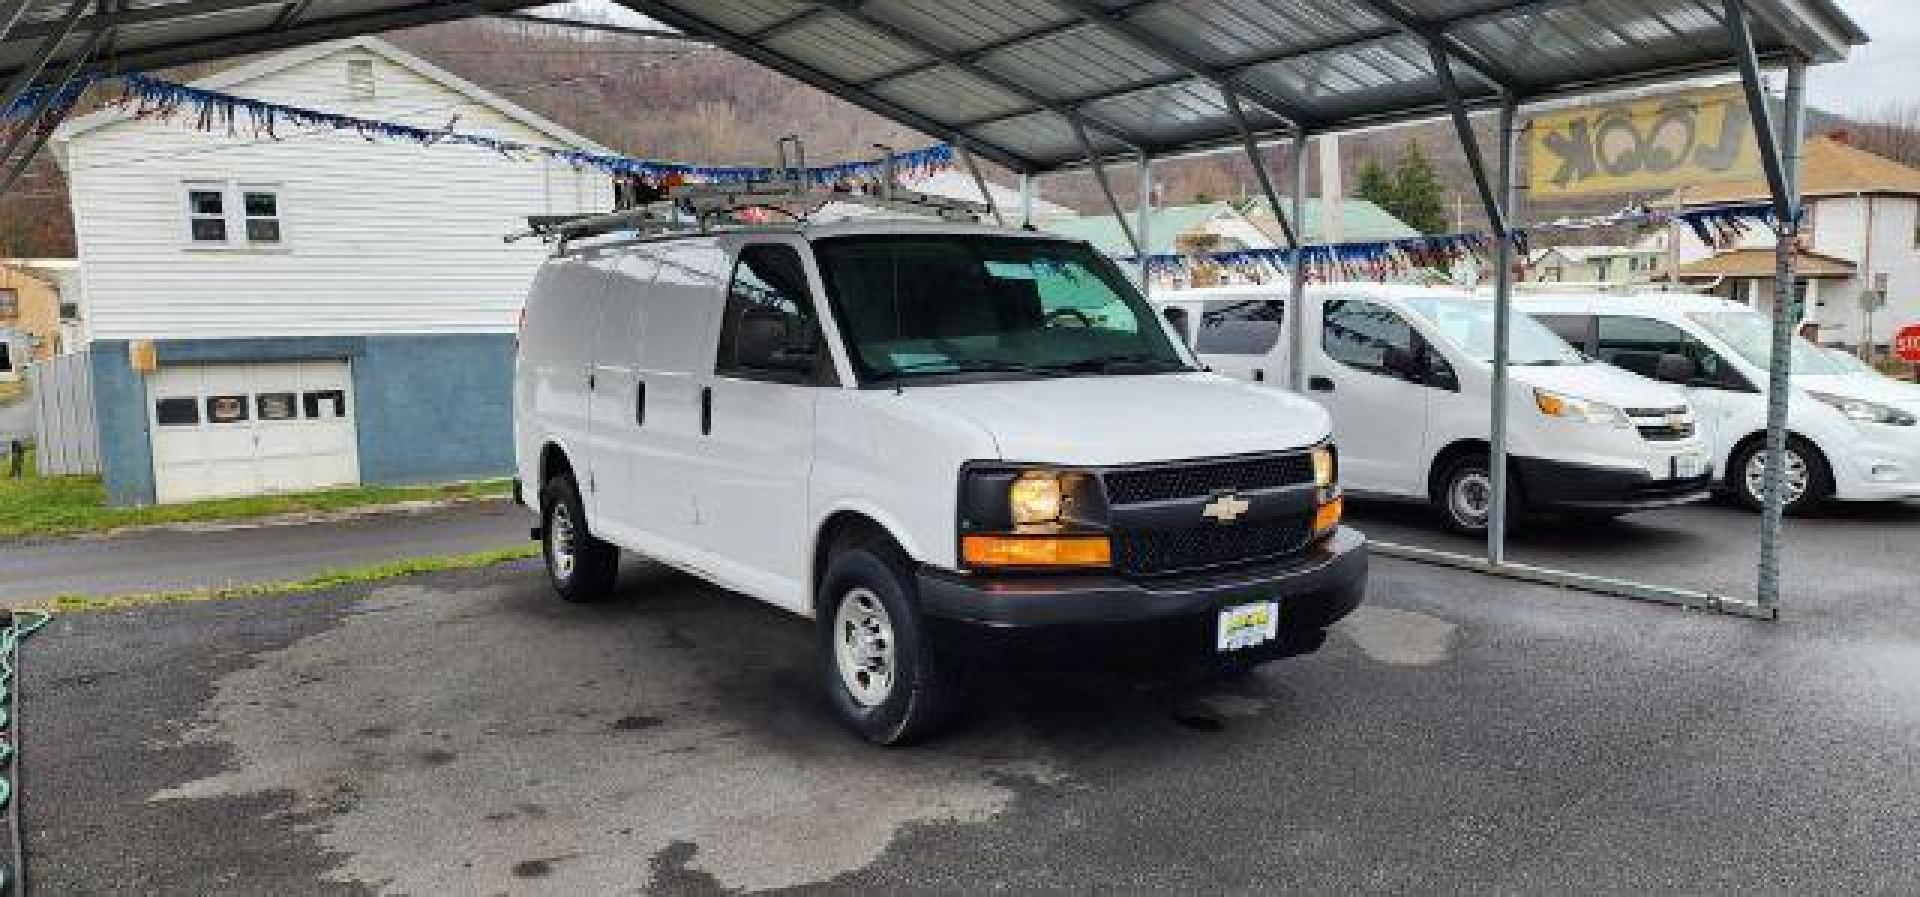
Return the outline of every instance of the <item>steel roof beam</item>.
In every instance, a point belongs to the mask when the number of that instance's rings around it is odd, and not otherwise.
[[[659,0],[615,0],[619,5],[683,31],[704,36],[720,47],[880,115],[957,145],[963,145],[997,163],[1021,173],[1033,173],[1042,169],[1037,163],[1006,147],[965,134],[962,130],[908,109],[841,79],[766,49],[744,38],[733,36],[714,24]]]
[[[1390,22],[1409,35],[1417,37],[1429,45],[1441,48],[1447,56],[1460,61],[1484,81],[1508,95],[1518,96],[1524,93],[1523,86],[1515,74],[1448,33],[1444,22],[1432,22],[1421,20],[1402,9],[1395,0],[1350,0],[1357,5]]]
[[[13,28],[24,15],[30,0],[7,0],[6,4],[0,8],[0,25],[0,40],[4,40],[9,35]]]
[[[23,67],[15,71],[3,95],[0,95],[0,110],[10,110],[30,90],[69,36],[76,30],[89,4],[89,0],[74,0],[67,14],[53,31],[46,33],[38,49],[32,52]]]
[[[492,17],[499,20],[532,23],[606,33],[637,38],[665,40],[692,44],[711,43],[705,39],[669,29],[642,28],[606,23],[563,18],[527,13],[504,13]]]
[[[951,53],[954,58],[970,63],[978,63],[994,53],[1023,46],[1062,34],[1091,27],[1090,23],[1076,19],[1028,32],[1024,32],[996,40],[962,51]],[[871,87],[887,81],[908,77],[943,67],[949,63],[939,59],[915,63],[855,82],[862,87]]]
[[[12,164],[0,179],[0,196],[4,196],[24,174],[57,127],[72,112],[73,104],[56,105],[60,93],[73,83],[84,65],[111,35],[111,30],[99,30],[91,34],[57,79],[47,82],[43,95],[38,98],[31,111],[23,117],[17,130],[0,150],[0,165],[12,158]],[[21,143],[31,139],[17,159],[13,158]]]
[[[198,0],[198,2],[178,3],[112,12],[102,12],[83,18],[78,25],[79,30],[90,31],[111,27],[173,22],[182,19],[204,17],[264,8],[288,6],[288,0]],[[56,22],[46,21],[18,26],[9,37],[13,39],[28,39],[44,36],[60,28]]]
[[[93,61],[83,68],[85,74],[168,67],[244,54],[271,51],[349,37],[545,5],[548,0],[470,0],[466,2],[425,2],[399,9],[307,21],[290,28],[253,32],[210,40],[187,39],[163,45],[123,51],[111,59]],[[145,9],[127,12],[130,20],[138,17]]]
[[[954,53],[911,31],[867,14],[860,0],[820,0],[823,5],[844,17],[868,27],[931,58],[942,60],[952,66],[982,79],[1037,106],[1039,111],[1049,112],[1081,127],[1098,131],[1115,139],[1129,148],[1138,151],[1141,142],[1118,127],[1101,121],[1080,111],[1063,105],[1018,82],[978,63],[962,60]]]
[[[1109,10],[1086,0],[1048,0],[1052,5],[1069,11],[1098,28],[1132,43],[1153,55],[1212,85],[1224,95],[1245,97],[1300,131],[1309,128],[1309,117],[1286,101],[1256,86],[1248,84],[1235,73],[1223,71],[1179,47],[1169,43],[1150,31],[1127,19],[1124,11]],[[1236,117],[1241,112],[1235,103]]]
[[[743,35],[744,39],[755,42],[764,40],[803,26],[827,14],[830,10],[823,6],[814,6]]]
[[[313,0],[294,0],[294,2],[287,3],[282,12],[277,18],[273,26],[277,29],[291,27],[303,19],[312,5]]]

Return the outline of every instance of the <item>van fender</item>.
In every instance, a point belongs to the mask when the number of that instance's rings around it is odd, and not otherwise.
[[[819,586],[818,579],[824,563],[825,538],[829,535],[830,523],[844,515],[857,515],[875,525],[897,545],[910,561],[917,563],[929,563],[929,556],[920,540],[915,539],[910,528],[896,516],[867,501],[854,499],[846,499],[821,507],[812,523],[808,557],[810,561],[807,585],[807,605],[810,613],[813,596]]]

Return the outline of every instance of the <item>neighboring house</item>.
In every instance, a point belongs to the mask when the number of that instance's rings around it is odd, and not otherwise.
[[[1920,323],[1920,171],[1849,145],[1841,135],[1815,138],[1807,142],[1800,182],[1808,215],[1804,221],[1796,289],[1806,297],[1802,327],[1824,343],[1856,346],[1869,342],[1883,349],[1901,326]],[[1764,310],[1772,308],[1774,240],[1770,231],[1755,227],[1733,248],[1719,252],[1701,243],[1690,231],[1682,230],[1680,277]],[[1761,180],[1689,188],[1681,197],[1688,207],[1765,200],[1769,194]]]
[[[937,173],[907,185],[912,190],[937,196],[974,202],[984,202],[979,186],[965,170],[951,170]],[[1018,225],[1021,202],[1019,190],[987,180],[987,190],[999,212],[1010,225]],[[1078,214],[1072,208],[1035,197],[1031,200],[1032,216],[1035,220]]]
[[[1257,205],[1244,213],[1228,202],[1206,203],[1158,207],[1149,214],[1147,241],[1150,255],[1194,255],[1250,249],[1273,249],[1285,241],[1270,212]],[[1349,199],[1340,203],[1341,242],[1386,241],[1418,236],[1418,232],[1367,200]],[[1079,217],[1038,220],[1040,229],[1068,237],[1086,240],[1099,250],[1113,256],[1126,257],[1135,254],[1124,232],[1113,216],[1096,214]],[[1309,245],[1327,241],[1323,204],[1317,199],[1307,200],[1303,241]],[[1189,285],[1181,274],[1155,281],[1157,286],[1179,288]],[[1233,280],[1236,275],[1231,272],[1215,272],[1214,282]],[[1127,227],[1137,228],[1138,215],[1127,213]]]
[[[525,290],[545,250],[537,241],[502,243],[530,214],[611,209],[612,187],[605,175],[549,161],[510,158],[479,148],[369,140],[349,132],[280,130],[278,138],[254,137],[243,120],[234,135],[201,133],[184,122],[142,122],[113,107],[70,122],[55,135],[56,156],[68,173],[85,299],[103,473],[110,501],[127,504],[359,483],[436,481],[506,475],[511,467],[511,380],[514,333]],[[275,53],[197,82],[196,86],[305,107],[605,153],[587,139],[375,38],[357,38]]]
[[[1625,284],[1647,283],[1666,279],[1671,266],[1670,236],[1664,232],[1642,236],[1630,245],[1574,245],[1539,248],[1535,251],[1528,268],[1528,279],[1537,282],[1560,283]]]
[[[0,327],[18,333],[8,349],[0,350],[6,357],[0,364],[0,370],[18,370],[31,361],[44,360],[64,350],[61,331],[62,299],[57,283],[26,261],[0,260]]]

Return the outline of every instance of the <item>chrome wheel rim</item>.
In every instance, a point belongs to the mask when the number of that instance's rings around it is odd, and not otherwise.
[[[559,503],[552,510],[548,530],[548,553],[550,569],[557,582],[564,583],[569,581],[576,564],[576,530],[566,503]]]
[[[1795,449],[1789,448],[1784,453],[1783,499],[1785,504],[1791,505],[1799,501],[1807,491],[1810,479],[1810,472],[1806,460]],[[1745,476],[1749,493],[1758,501],[1765,501],[1766,453],[1762,450],[1751,455],[1746,465]]]
[[[1488,474],[1477,470],[1467,472],[1455,479],[1449,491],[1449,504],[1455,517],[1464,524],[1477,527],[1485,525],[1490,513],[1492,498],[1491,480]]]
[[[851,590],[840,602],[833,625],[836,665],[842,681],[850,695],[860,706],[871,707],[884,702],[890,694],[896,674],[895,639],[890,617],[881,599],[872,590],[862,587]]]

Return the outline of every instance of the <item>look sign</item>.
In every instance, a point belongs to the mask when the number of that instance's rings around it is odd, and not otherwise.
[[[1743,93],[1736,86],[1541,115],[1533,120],[1529,141],[1530,187],[1535,197],[1663,191],[1706,182],[1759,178],[1761,171],[1757,146]]]

